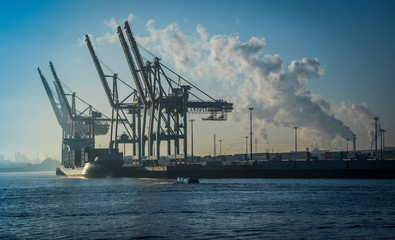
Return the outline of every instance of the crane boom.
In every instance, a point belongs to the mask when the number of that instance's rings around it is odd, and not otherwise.
[[[138,77],[136,69],[131,55],[130,51],[123,34],[121,29],[120,26],[118,26],[117,31],[122,47],[128,62],[129,67],[131,71],[134,81],[136,85],[139,97],[141,101],[144,105],[147,105],[146,98],[145,100],[144,94],[139,77]]]
[[[50,66],[53,76],[55,80],[55,83],[58,88],[60,95],[59,97],[62,102],[64,103],[67,113],[70,117],[71,120],[72,118],[72,113],[70,105],[66,97],[66,95],[63,89],[63,87],[60,82],[60,81],[57,76],[56,72],[53,65],[51,61],[50,62]]]
[[[63,98],[59,97],[61,96],[61,94],[57,84],[54,82],[53,81],[56,92],[56,93],[58,97],[60,108],[61,113],[63,117],[64,129],[68,129],[69,130],[65,130],[69,136],[71,133],[70,125],[71,123],[71,117],[68,113],[64,106],[65,106],[63,99]]]
[[[154,101],[154,97],[152,91],[152,87],[148,81],[146,74],[144,70],[142,59],[141,55],[137,46],[137,44],[129,26],[128,21],[125,21],[124,26],[125,29],[129,40],[130,46],[134,54],[135,58],[140,74],[141,77],[147,92],[149,98],[152,103]]]
[[[50,88],[47,82],[40,69],[39,67],[38,70],[38,71],[43,84],[49,99],[54,112],[55,112],[56,117],[58,121],[59,125],[63,126],[64,122],[64,120],[60,111],[55,101],[54,97]]]
[[[87,43],[88,48],[95,65],[96,69],[98,73],[102,84],[111,107],[114,107],[114,100],[111,94],[110,88],[104,74],[101,66],[95,53],[89,37],[86,33],[85,38],[85,40]]]

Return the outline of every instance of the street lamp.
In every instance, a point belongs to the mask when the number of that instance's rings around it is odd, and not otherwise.
[[[298,127],[295,126],[294,128],[295,130],[295,152],[297,152],[297,131]]]
[[[384,160],[383,157],[384,146],[385,142],[384,142],[385,140],[384,135],[385,131],[384,129],[380,129],[381,133],[381,160]]]
[[[250,114],[250,159],[252,163],[252,133],[253,135],[252,130],[252,112],[253,108],[251,107],[249,108]]]
[[[377,160],[377,121],[379,120],[379,116],[378,118],[377,116],[373,118],[375,121],[375,154],[374,154]]]

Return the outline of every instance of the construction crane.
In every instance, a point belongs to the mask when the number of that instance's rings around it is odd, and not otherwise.
[[[103,117],[103,114],[82,99],[77,96],[76,93],[68,94],[65,93],[63,86],[59,80],[52,62],[50,62],[50,68],[54,78],[54,87],[55,85],[57,100],[55,97],[46,79],[39,68],[38,69],[39,74],[55,114],[59,124],[62,129],[62,147],[61,154],[63,163],[65,160],[67,151],[72,150],[80,150],[86,147],[94,148],[95,144],[95,135],[106,135],[110,126],[106,122],[111,120],[107,117]],[[78,111],[77,108],[76,100],[79,100],[87,106],[83,111]],[[71,105],[67,97],[67,96],[71,96]]]
[[[192,84],[184,78],[172,70],[161,63],[159,57],[154,57],[153,62],[147,61],[143,65],[143,59],[140,50],[127,21],[124,23],[124,28],[128,43],[120,26],[117,27],[117,33],[135,85],[135,89],[129,86],[131,91],[130,96],[132,101],[126,104],[127,98],[123,99],[121,104],[118,98],[117,81],[121,81],[116,74],[112,75],[104,75],[99,59],[94,51],[89,35],[85,35],[85,40],[106,94],[112,108],[113,113],[116,112],[116,117],[112,116],[112,122],[119,118],[118,114],[120,110],[124,110],[131,114],[132,123],[130,124],[128,134],[122,134],[123,140],[118,137],[117,129],[111,143],[133,143],[133,156],[137,157],[144,164],[156,165],[160,157],[160,146],[161,142],[167,142],[167,155],[185,161],[187,154],[187,119],[188,113],[207,113],[211,115],[203,120],[226,120],[226,114],[232,111],[233,107],[232,103],[221,100],[216,100]],[[106,78],[113,78],[113,87],[111,91]],[[183,141],[183,149],[180,149],[180,142]],[[138,146],[138,154],[136,154],[136,143]],[[194,100],[189,100],[190,96],[194,97]],[[203,100],[204,96],[210,100]],[[173,152],[170,150],[173,144]],[[127,85],[123,80],[122,82]]]

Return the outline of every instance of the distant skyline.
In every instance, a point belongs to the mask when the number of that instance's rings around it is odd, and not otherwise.
[[[39,158],[38,153],[37,153],[34,155],[28,156],[24,154],[19,152],[15,152],[11,159],[10,157],[6,158],[1,152],[0,155],[0,162],[5,161],[13,161],[17,163],[38,163],[48,158],[48,155],[43,156],[45,157]],[[59,160],[60,162],[60,159],[56,159]]]
[[[253,107],[254,131],[253,151],[257,140],[257,152],[272,151],[286,152],[294,149],[294,126],[298,126],[298,150],[315,147],[332,150],[346,150],[346,140],[353,132],[357,135],[357,149],[370,149],[375,116],[380,117],[380,128],[386,129],[385,138],[386,146],[395,146],[395,97],[395,44],[395,2],[391,1],[153,1],[147,3],[138,1],[2,1],[0,12],[0,61],[1,67],[0,110],[0,153],[7,159],[13,159],[15,151],[30,156],[60,158],[61,131],[37,72],[39,66],[48,80],[52,81],[48,63],[53,62],[61,81],[79,96],[106,114],[110,115],[108,103],[83,38],[86,32],[93,37],[97,55],[123,79],[132,83],[132,79],[114,28],[125,20],[129,20],[133,31],[141,45],[162,59],[162,63],[170,67],[213,97],[233,101],[235,109],[226,122],[201,122],[202,115],[190,115],[188,119],[194,119],[194,155],[213,155],[213,133],[220,140],[223,154],[245,153],[245,136],[249,136],[249,107]],[[108,147],[109,137],[98,137],[97,146]]]

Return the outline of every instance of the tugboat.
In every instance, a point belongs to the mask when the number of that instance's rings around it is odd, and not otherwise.
[[[188,177],[177,177],[177,183],[186,184],[195,184],[199,183],[199,179],[198,178]]]

